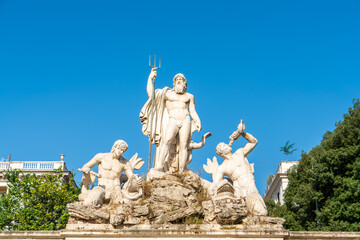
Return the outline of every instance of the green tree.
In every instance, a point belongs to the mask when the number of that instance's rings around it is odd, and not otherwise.
[[[0,230],[58,230],[64,228],[67,223],[68,218],[68,214],[65,209],[67,204],[75,201],[79,193],[79,189],[75,187],[73,177],[67,184],[64,180],[60,169],[53,173],[36,176],[35,174],[29,174],[25,175],[19,170],[8,170],[5,175],[8,182],[8,193],[4,194],[0,197]]]
[[[288,156],[290,155],[298,149],[293,149],[295,144],[295,143],[290,144],[289,141],[290,140],[288,140],[283,147],[280,148],[280,152],[281,151],[286,155],[286,159],[288,162]]]
[[[269,216],[274,217],[284,217],[286,216],[288,212],[286,206],[287,205],[280,205],[280,203],[275,203],[274,200],[270,199],[264,199],[265,203],[267,207],[268,213]]]
[[[285,193],[285,197],[286,213],[282,214],[286,220],[285,227],[290,230],[312,230],[335,231],[360,231],[360,124],[360,104],[359,100],[354,100],[353,107],[349,109],[348,113],[344,115],[344,120],[337,123],[334,131],[325,133],[320,145],[314,148],[308,153],[303,152],[298,165],[289,170],[289,184]]]

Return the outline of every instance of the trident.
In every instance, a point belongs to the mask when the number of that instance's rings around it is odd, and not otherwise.
[[[151,144],[152,146],[151,140],[154,136],[153,135],[153,125],[152,123],[154,114],[156,114],[156,108],[154,107],[155,91],[155,76],[152,80],[153,91],[151,97],[151,101],[150,120],[150,127],[149,146],[149,162],[148,171],[150,171],[151,157]],[[149,55],[149,67],[153,69],[160,69],[161,67],[161,56],[159,59],[159,66],[156,66],[156,53],[154,56],[154,63],[152,67],[151,62],[151,55]]]
[[[151,66],[151,55],[149,55],[149,67],[151,68],[160,69],[161,67],[161,56],[159,59],[159,65],[157,68],[156,63],[156,53],[154,56],[154,66]]]

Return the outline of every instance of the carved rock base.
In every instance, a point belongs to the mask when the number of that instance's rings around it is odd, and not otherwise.
[[[238,224],[242,223],[242,219],[243,219],[247,216],[247,212],[246,205],[244,199],[224,198],[217,200],[211,200],[203,202],[202,206],[204,210],[204,223],[233,224]]]
[[[102,224],[110,224],[115,227],[122,225],[181,223],[195,223],[201,219],[203,215],[203,209],[199,200],[199,194],[205,192],[202,188],[200,177],[189,171],[185,174],[180,176],[163,174],[161,178],[158,176],[149,181],[145,182],[143,188],[143,197],[139,200],[118,205],[112,204],[104,204],[98,208],[87,206],[80,202],[67,205],[70,214],[69,224],[87,224],[91,223]]]
[[[259,226],[263,229],[271,228],[282,229],[282,219],[266,217],[247,217],[247,211],[244,199],[237,199],[231,194],[218,194],[217,199],[211,200],[206,191],[203,187],[201,178],[190,171],[182,175],[171,175],[165,174],[161,177],[143,183],[143,197],[135,201],[119,204],[113,204],[105,203],[99,208],[84,205],[80,201],[67,205],[70,217],[68,222],[67,229],[82,229],[82,227],[89,229],[97,229],[100,225],[106,229],[116,229],[138,225],[147,225],[198,224],[202,225],[205,224],[239,226],[241,225],[249,229],[253,226]]]

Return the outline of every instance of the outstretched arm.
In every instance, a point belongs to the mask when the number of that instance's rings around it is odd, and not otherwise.
[[[192,141],[188,144],[188,149],[197,149],[202,148],[205,144],[205,142],[206,138],[210,137],[212,134],[213,133],[209,132],[205,134],[204,134],[201,141],[202,142],[196,143]]]
[[[245,156],[246,157],[256,146],[258,142],[256,138],[250,134],[245,132],[241,132],[243,133],[241,134],[248,142],[245,146],[244,148],[241,148],[235,152],[241,151],[240,150],[242,149]]]
[[[192,94],[190,97],[189,110],[191,118],[194,120],[196,129],[198,132],[202,129],[201,124],[200,118],[199,117],[197,113],[196,114],[195,106],[195,102],[194,97]]]
[[[154,88],[153,79],[155,79],[157,75],[157,73],[156,68],[152,68],[152,69],[148,78],[147,87],[147,93],[149,98],[153,96],[152,95],[154,92]]]
[[[104,157],[104,154],[103,153],[99,153],[97,154],[87,163],[82,167],[82,172],[87,173],[89,173],[90,169],[101,162],[101,161]]]

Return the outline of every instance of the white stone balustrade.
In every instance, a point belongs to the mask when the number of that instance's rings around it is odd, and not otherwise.
[[[67,169],[64,161],[15,161],[11,162],[0,162],[0,171],[9,169],[29,170],[47,170],[45,171],[51,170],[55,170],[61,167],[63,171],[67,171]]]
[[[5,193],[7,190],[7,186],[8,184],[5,177],[5,171],[9,169],[16,169],[20,170],[24,172],[24,174],[33,173],[37,175],[45,174],[46,173],[53,172],[61,167],[63,172],[64,177],[68,179],[71,173],[68,170],[64,161],[9,161],[11,162],[5,161],[0,161],[0,194]]]

